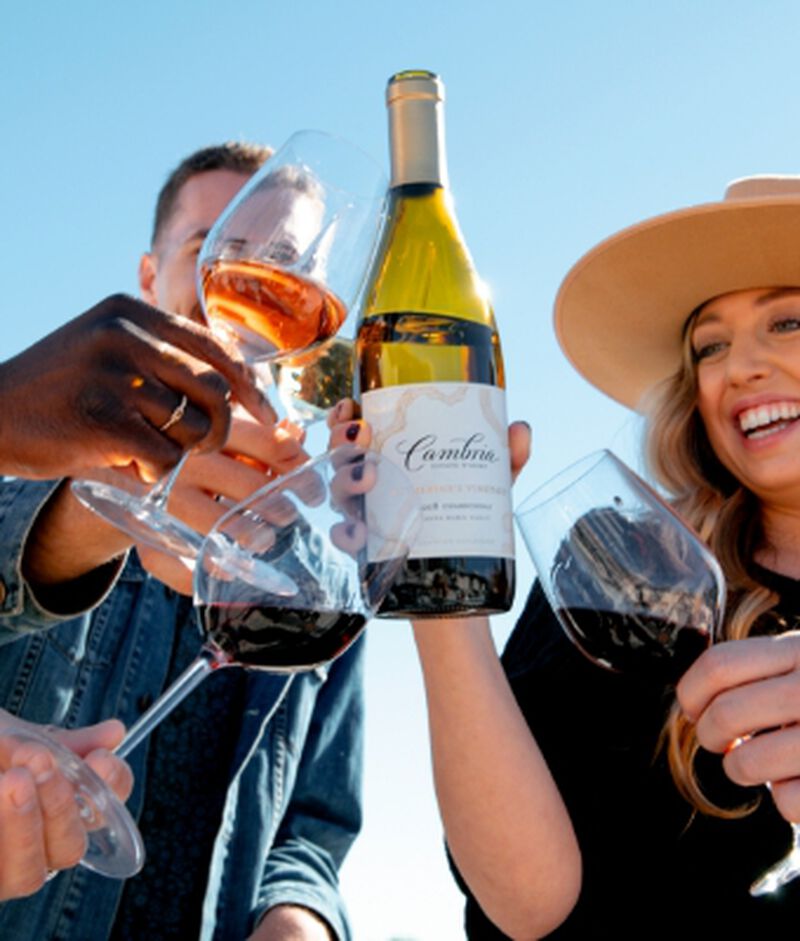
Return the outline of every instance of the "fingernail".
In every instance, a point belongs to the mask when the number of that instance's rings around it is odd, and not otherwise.
[[[37,797],[34,783],[30,777],[26,777],[15,783],[10,793],[11,800],[16,810],[20,812],[25,812],[29,811],[34,807]]]
[[[360,431],[360,427],[358,423],[353,423],[348,426],[346,430],[345,435],[348,440],[352,442],[356,440]]]
[[[351,472],[351,477],[353,481],[361,481],[363,477],[364,473],[364,466],[361,462],[352,467]]]

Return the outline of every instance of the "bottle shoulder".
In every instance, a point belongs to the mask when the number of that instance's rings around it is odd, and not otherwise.
[[[382,241],[367,285],[364,315],[413,311],[459,316],[494,328],[494,317],[487,289],[477,272],[459,227],[449,195],[443,188],[426,184],[408,184],[393,191]]]

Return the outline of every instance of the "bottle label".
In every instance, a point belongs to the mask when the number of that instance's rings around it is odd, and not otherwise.
[[[477,383],[444,382],[385,387],[362,394],[362,413],[373,429],[372,447],[399,465],[412,477],[422,510],[422,523],[408,558],[489,557],[514,558],[510,465],[504,389]],[[380,517],[380,493],[369,501],[369,511]]]

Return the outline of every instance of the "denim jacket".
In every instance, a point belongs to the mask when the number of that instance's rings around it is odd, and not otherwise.
[[[214,846],[203,912],[202,941],[239,941],[249,935],[266,909],[281,903],[301,905],[319,913],[343,940],[351,937],[338,886],[338,869],[360,827],[363,718],[362,684],[363,638],[328,667],[289,677],[253,671],[248,674],[245,708],[220,828]],[[84,725],[113,716],[130,725],[163,689],[174,633],[159,626],[175,624],[178,596],[144,572],[134,555],[128,562],[98,608],[63,620],[41,609],[20,574],[20,551],[36,511],[54,485],[6,480],[0,484],[0,596],[5,595],[0,606],[0,706],[33,721],[68,726]],[[102,941],[109,935],[123,884],[78,867],[49,882],[34,896],[0,905],[0,937],[22,941]],[[127,805],[136,818],[145,798],[147,741],[129,759],[137,783]]]

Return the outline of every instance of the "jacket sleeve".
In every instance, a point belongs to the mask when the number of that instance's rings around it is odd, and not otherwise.
[[[31,481],[12,478],[0,479],[0,645],[12,641],[21,635],[44,629],[81,614],[94,607],[104,599],[115,583],[125,558],[116,560],[75,581],[70,608],[57,613],[49,610],[37,598],[22,574],[22,558],[27,538],[39,512],[60,485],[62,481]]]
[[[317,696],[294,785],[281,823],[266,862],[259,894],[260,918],[271,907],[281,904],[292,904],[311,909],[326,921],[339,941],[349,941],[351,935],[344,904],[339,892],[338,871],[361,826],[364,717],[363,694],[364,636],[332,664]]]

